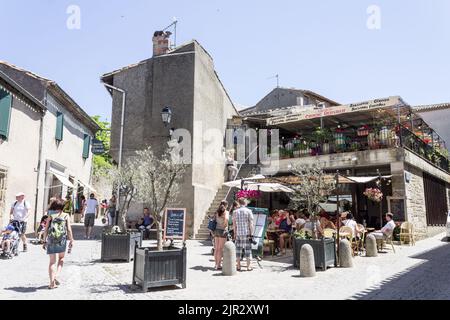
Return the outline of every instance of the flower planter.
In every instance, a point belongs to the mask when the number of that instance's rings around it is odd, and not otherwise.
[[[293,244],[293,251],[294,267],[299,268],[300,264],[300,250],[303,245],[308,244],[313,248],[315,263],[316,268],[320,268],[325,272],[328,266],[335,266],[336,262],[336,257],[335,240],[331,238],[323,238],[325,239],[314,240],[298,239],[294,239]]]
[[[183,248],[170,248],[159,251],[155,248],[135,248],[134,256],[133,279],[133,285],[137,285],[142,287],[143,292],[147,292],[149,288],[162,287],[174,285],[181,285],[183,289],[186,288],[187,261],[186,256],[187,249],[184,244]]]
[[[102,236],[101,260],[102,262],[106,261],[123,260],[130,262],[133,258],[136,241],[140,247],[143,239],[143,233],[139,231],[132,231],[125,234],[109,234],[103,233]]]

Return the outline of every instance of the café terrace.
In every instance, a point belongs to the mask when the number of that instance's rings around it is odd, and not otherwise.
[[[293,164],[309,165],[319,162],[327,173],[334,176],[338,171],[341,176],[350,177],[354,183],[344,183],[339,186],[339,196],[350,204],[352,212],[358,222],[366,221],[368,226],[379,228],[382,224],[380,213],[393,212],[395,221],[408,221],[414,223],[416,238],[423,238],[440,232],[445,225],[448,208],[448,189],[450,181],[448,153],[445,142],[413,109],[398,96],[345,105],[319,108],[315,106],[280,108],[261,113],[241,114],[240,127],[259,129],[279,129],[279,150],[270,150],[270,140],[267,144],[271,154],[279,157],[277,178],[292,175],[291,169]],[[277,193],[266,193],[257,205],[280,210],[289,204],[289,194]],[[384,196],[381,203],[372,202],[363,194],[368,187],[380,188]],[[261,174],[270,177],[271,160],[261,163]],[[337,200],[335,195],[329,199],[329,204]],[[324,204],[329,208],[336,208],[336,206]],[[279,183],[283,181],[278,179],[273,182]]]

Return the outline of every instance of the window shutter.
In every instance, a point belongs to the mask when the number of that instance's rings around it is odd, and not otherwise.
[[[5,91],[0,89],[0,136],[4,137],[6,139],[8,138],[10,121],[12,102],[12,97],[9,93]]]
[[[85,134],[84,137],[83,154],[83,158],[85,159],[89,158],[89,154],[91,138],[89,135]]]
[[[64,120],[64,116],[62,113],[58,112],[57,114],[57,118],[56,133],[55,137],[57,141],[62,141],[63,139]]]

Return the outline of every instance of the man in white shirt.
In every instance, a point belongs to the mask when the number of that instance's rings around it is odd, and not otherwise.
[[[16,201],[12,204],[10,212],[10,220],[14,222],[18,226],[20,238],[23,243],[23,251],[26,252],[27,250],[27,242],[26,235],[27,224],[28,218],[30,214],[31,206],[29,202],[25,200],[25,194],[21,192],[16,195]]]
[[[347,213],[346,219],[342,221],[342,223],[343,225],[351,228],[352,229],[352,233],[353,239],[356,235],[357,222],[353,219],[353,215],[351,213]]]
[[[382,240],[392,235],[393,232],[396,226],[394,221],[393,218],[393,214],[391,213],[387,213],[386,216],[387,223],[386,224],[381,230],[371,233],[373,235],[374,235],[377,240]]]
[[[84,220],[86,234],[85,235],[85,239],[90,240],[91,236],[92,230],[95,224],[95,221],[99,206],[98,200],[96,199],[94,194],[90,194],[90,199],[87,200],[86,204],[85,221]]]

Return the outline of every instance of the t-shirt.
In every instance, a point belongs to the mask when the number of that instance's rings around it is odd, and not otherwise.
[[[153,224],[153,217],[149,216],[144,216],[144,226],[148,226],[152,224]]]
[[[395,229],[395,222],[392,220],[391,220],[381,229],[381,233],[382,232],[387,235],[391,234],[394,229]]]
[[[31,208],[31,207],[28,201],[25,201],[21,202],[14,202],[11,207],[13,210],[13,211],[14,220],[21,221],[19,222],[25,221],[25,218],[28,212]]]
[[[88,199],[87,201],[87,205],[86,214],[95,214],[97,210],[96,210],[98,206],[98,201],[95,199]]]
[[[292,227],[292,226],[288,224],[288,220],[287,220],[288,218],[284,219],[283,219],[280,224],[279,227],[282,230],[289,233],[291,231]]]
[[[297,219],[295,222],[297,227],[299,227],[303,226],[306,222],[307,221],[301,218]]]

